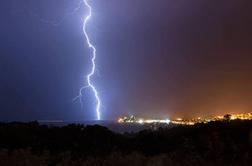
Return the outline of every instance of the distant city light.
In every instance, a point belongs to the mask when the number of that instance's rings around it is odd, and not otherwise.
[[[170,120],[168,119],[141,119],[143,118],[137,119],[135,116],[131,115],[132,116],[120,118],[116,121],[119,123],[134,123],[143,124],[158,123],[162,123],[169,124],[170,122]]]
[[[143,124],[144,122],[144,120],[142,119],[140,119],[139,118],[138,123]]]
[[[232,115],[230,114],[226,114],[222,116],[203,117],[198,117],[190,119],[175,118],[174,120],[166,119],[145,119],[141,118],[137,119],[136,117],[132,115],[128,117],[127,116],[118,119],[118,123],[127,123],[146,124],[167,124],[186,125],[194,125],[200,123],[207,123],[215,121],[226,121],[239,119],[242,120],[252,120],[252,113],[246,113],[242,114],[236,114]]]

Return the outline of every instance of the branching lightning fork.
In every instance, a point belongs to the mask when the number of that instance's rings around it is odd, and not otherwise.
[[[81,8],[81,6],[84,2],[85,8],[86,6],[88,10],[88,14],[85,18],[83,24],[83,32],[87,43],[89,48],[92,50],[92,60],[91,58],[92,66],[91,71],[87,74],[86,78],[87,82],[87,86],[85,86],[81,87],[79,91],[79,95],[72,100],[74,101],[78,99],[80,99],[79,100],[81,104],[81,108],[83,108],[83,104],[82,100],[83,96],[82,91],[87,88],[90,88],[92,91],[95,97],[96,103],[95,112],[96,110],[96,119],[99,120],[101,119],[100,114],[101,101],[100,100],[97,89],[96,88],[93,84],[91,80],[91,79],[94,75],[96,70],[96,62],[95,64],[96,58],[96,50],[95,46],[91,43],[89,36],[86,29],[88,21],[89,21],[92,15],[92,8],[88,2],[90,1],[88,0],[80,0],[79,4],[78,5],[73,11],[68,13],[62,17],[63,18],[58,21],[54,21],[41,18],[39,20],[44,23],[51,24],[49,25],[57,26],[64,22],[67,17],[74,14]],[[31,13],[33,16],[38,17],[38,15],[33,13]]]
[[[96,88],[93,84],[91,80],[92,76],[95,74],[96,66],[96,62],[95,64],[96,58],[96,50],[95,46],[91,43],[89,36],[86,29],[88,21],[89,21],[92,15],[92,8],[88,2],[90,0],[83,0],[83,1],[85,5],[88,9],[88,14],[84,20],[83,25],[83,32],[85,36],[87,44],[88,44],[89,48],[91,48],[92,52],[92,60],[91,58],[92,64],[92,68],[90,72],[86,77],[88,85],[84,87],[81,88],[79,92],[79,96],[78,96],[80,100],[82,106],[82,93],[83,89],[88,88],[90,88],[94,94],[96,101],[96,109],[95,107],[96,112],[96,116],[97,120],[99,120],[101,119],[100,114],[100,110],[101,102],[99,97],[98,92]]]
[[[79,11],[82,6],[83,2],[83,0],[80,0],[78,4],[72,11],[68,12],[62,16],[62,18],[58,20],[50,20],[43,18],[42,18],[37,14],[31,11],[30,10],[30,15],[34,17],[38,18],[38,19],[40,22],[54,26],[56,26],[56,27],[60,25],[69,17],[73,15],[78,11]]]

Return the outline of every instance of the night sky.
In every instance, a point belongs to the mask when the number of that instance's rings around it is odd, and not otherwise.
[[[228,113],[251,112],[252,108],[252,0],[92,0],[93,14],[92,20],[88,24],[88,32],[97,49],[97,72],[93,80],[100,94],[102,102],[102,119],[115,119],[120,116],[133,114],[142,117],[186,117],[211,115]],[[79,0],[1,0],[0,7],[0,115],[0,121],[53,120],[90,120],[96,118],[94,110],[95,102],[92,94],[89,90],[85,90],[84,105],[82,111],[78,102],[72,102],[73,98],[78,95],[79,88],[85,84],[85,76],[90,70],[90,62],[91,52],[88,48],[82,32],[82,22],[88,10],[82,6],[77,12],[71,13],[79,4]],[[54,22],[59,24],[53,26]]]

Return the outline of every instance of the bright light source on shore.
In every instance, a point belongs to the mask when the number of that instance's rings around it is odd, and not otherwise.
[[[165,120],[168,125],[170,122],[170,121],[171,120],[167,119]]]
[[[143,124],[144,122],[144,120],[142,119],[140,119],[139,118],[138,123]]]
[[[122,118],[120,118],[116,121],[119,123],[123,123],[124,122]]]

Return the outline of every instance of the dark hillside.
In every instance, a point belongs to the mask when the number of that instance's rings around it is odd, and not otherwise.
[[[165,165],[169,163],[173,165],[203,165],[224,165],[249,165],[252,161],[252,121],[237,121],[228,122],[214,122],[206,124],[200,124],[193,126],[178,126],[170,129],[162,128],[155,131],[149,130],[145,130],[135,133],[118,134],[111,131],[104,127],[96,125],[92,126],[72,125],[61,127],[56,127],[40,126],[37,122],[25,123],[0,123],[0,165],[12,165],[13,161],[17,161],[21,165],[27,165],[34,162],[43,165],[55,165],[59,164],[72,165],[90,164],[95,165],[112,165],[116,163],[124,165],[129,161],[138,165],[159,165]]]

